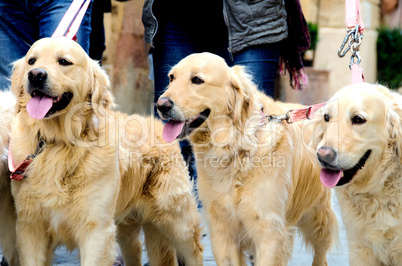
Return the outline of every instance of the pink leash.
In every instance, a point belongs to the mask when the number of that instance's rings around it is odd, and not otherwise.
[[[362,42],[364,29],[364,25],[361,17],[360,6],[360,0],[345,0],[345,23],[347,26],[347,34],[343,41],[339,50],[338,51],[338,56],[343,57],[351,49],[352,54],[349,66],[352,72],[352,83],[364,82],[365,79],[363,74],[363,70],[360,66],[361,59],[360,52],[360,46]],[[346,43],[348,46],[345,48]]]
[[[288,110],[288,112],[284,115],[270,115],[272,114],[264,115],[262,112],[262,122],[266,117],[269,121],[280,122],[285,121],[289,124],[296,122],[302,121],[307,119],[308,120],[312,119],[312,118],[317,110],[326,105],[326,102],[322,102],[324,103],[320,103],[303,108],[298,109],[294,109]]]
[[[349,30],[350,29],[355,27],[355,25],[359,25],[359,32],[363,34],[364,29],[364,25],[361,17],[360,8],[360,0],[345,0],[345,22]]]
[[[56,37],[65,36],[73,40],[76,40],[76,33],[77,33],[91,0],[74,0],[63,17],[55,31],[51,37]],[[35,157],[40,151],[39,149],[40,141],[37,149],[34,154],[28,155],[28,157],[16,167],[11,151],[11,138],[10,140],[8,154],[8,166],[11,173],[10,178],[19,181],[24,178],[24,173],[26,169]]]
[[[290,110],[289,119],[288,123],[291,123],[300,121],[308,119],[308,120],[312,119],[313,116],[317,110],[326,105],[326,102],[322,102],[324,103],[321,103],[309,106],[305,108]]]
[[[360,47],[363,38],[364,26],[361,16],[360,7],[360,0],[345,0],[345,23],[347,26],[347,33],[338,52],[338,57],[344,57],[349,50],[353,53],[352,54],[349,66],[352,72],[352,83],[364,82],[365,79],[363,74],[363,70],[360,66],[361,59],[360,52]],[[298,122],[303,120],[310,119],[317,110],[326,105],[326,102],[299,109],[290,110],[284,115],[266,115],[269,121],[275,121],[280,122],[285,120],[288,123]]]
[[[352,54],[349,66],[352,72],[352,83],[364,82],[363,70],[360,66],[361,58],[359,49],[363,39],[364,25],[361,18],[360,7],[360,0],[345,0],[346,15],[345,22],[347,26],[347,33],[338,52],[338,57],[344,57],[349,50],[351,50]],[[262,122],[266,117],[270,121],[280,122],[285,121],[290,124],[296,122],[308,119],[311,119],[316,111],[326,105],[326,102],[324,102],[299,109],[290,110],[284,115],[266,115],[262,114]]]
[[[53,37],[65,36],[71,39],[76,40],[76,34],[88,7],[91,1],[92,0],[74,0],[65,14],[59,24],[52,36]]]

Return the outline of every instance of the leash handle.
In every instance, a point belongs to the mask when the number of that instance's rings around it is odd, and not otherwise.
[[[76,34],[78,30],[84,16],[91,1],[92,0],[74,0],[63,17],[55,31],[51,37],[56,37],[65,36],[71,39],[76,40]]]

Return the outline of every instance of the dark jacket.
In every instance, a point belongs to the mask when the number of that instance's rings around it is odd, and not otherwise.
[[[236,53],[249,46],[262,44],[279,42],[287,37],[287,30],[286,13],[284,4],[284,0],[223,0],[223,16],[228,30],[229,38],[229,45],[228,49],[230,53]],[[153,46],[153,41],[158,29],[158,21],[152,9],[155,0],[145,0],[143,11],[142,19],[145,29],[145,40]],[[168,0],[159,0],[162,1],[170,1]]]

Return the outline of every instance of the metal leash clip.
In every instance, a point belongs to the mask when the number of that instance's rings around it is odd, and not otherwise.
[[[344,39],[341,45],[339,50],[338,51],[338,56],[343,58],[350,49],[353,41],[353,38],[350,40],[348,45],[345,50],[343,50],[351,35],[354,34],[354,30],[349,29],[348,31],[347,29],[347,34]]]
[[[284,121],[284,120],[289,124],[294,123],[290,121],[290,114],[292,110],[290,110],[284,115],[268,115],[264,116],[269,120],[267,121],[279,122],[277,123]]]
[[[46,143],[42,138],[40,138],[38,144],[38,145],[34,153],[27,156],[26,160],[30,159],[34,159],[36,156],[42,152]]]
[[[349,50],[352,52],[349,68],[351,68],[353,64],[360,64],[361,60],[360,52],[360,48],[362,41],[363,37],[363,33],[360,33],[360,25],[356,24],[354,28],[349,28],[347,29],[347,33],[338,51],[338,56],[340,57],[344,57]],[[345,48],[346,44],[348,44],[349,45]]]

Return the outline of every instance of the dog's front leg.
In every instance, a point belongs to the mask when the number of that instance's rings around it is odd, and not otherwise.
[[[226,225],[226,227],[222,224],[218,225],[214,225],[210,227],[211,231],[211,241],[214,257],[216,262],[218,266],[237,266],[246,265],[244,260],[244,256],[239,249],[239,245],[237,240],[237,236],[233,235],[233,230],[232,233]]]
[[[286,212],[288,197],[288,191],[290,179],[290,172],[287,172],[289,168],[272,167],[269,171],[269,176],[262,178],[255,176],[246,185],[239,206],[239,214],[247,231],[247,235],[251,238],[255,246],[255,265],[258,266],[268,265],[275,266],[287,265],[289,255],[291,254],[292,244],[292,239],[287,229]]]
[[[255,261],[254,266],[264,266],[268,265],[277,266],[283,266],[287,265],[288,259],[288,248],[286,244],[288,241],[292,244],[292,241],[287,240],[286,231],[282,229],[282,232],[269,230],[262,235],[255,238],[256,252]]]
[[[112,265],[117,257],[116,229],[116,226],[112,220],[108,225],[103,226],[99,224],[96,228],[92,228],[85,233],[85,237],[81,239],[79,245],[80,253],[81,265],[86,266]]]
[[[35,212],[35,208],[31,208],[33,204],[31,204],[18,212],[18,216],[16,226],[17,249],[20,257],[20,266],[30,266],[35,265],[40,266],[47,265],[51,265],[51,262],[53,254],[51,239],[47,230],[46,222],[39,218],[39,209],[36,214],[32,216],[32,212]]]
[[[237,229],[238,225],[235,220],[231,218],[232,215],[218,203],[212,203],[211,206],[205,206],[206,209],[208,209],[209,217],[209,225],[210,229],[211,239],[212,248],[215,260],[218,266],[237,266],[246,265],[243,253],[240,249],[239,237]]]

